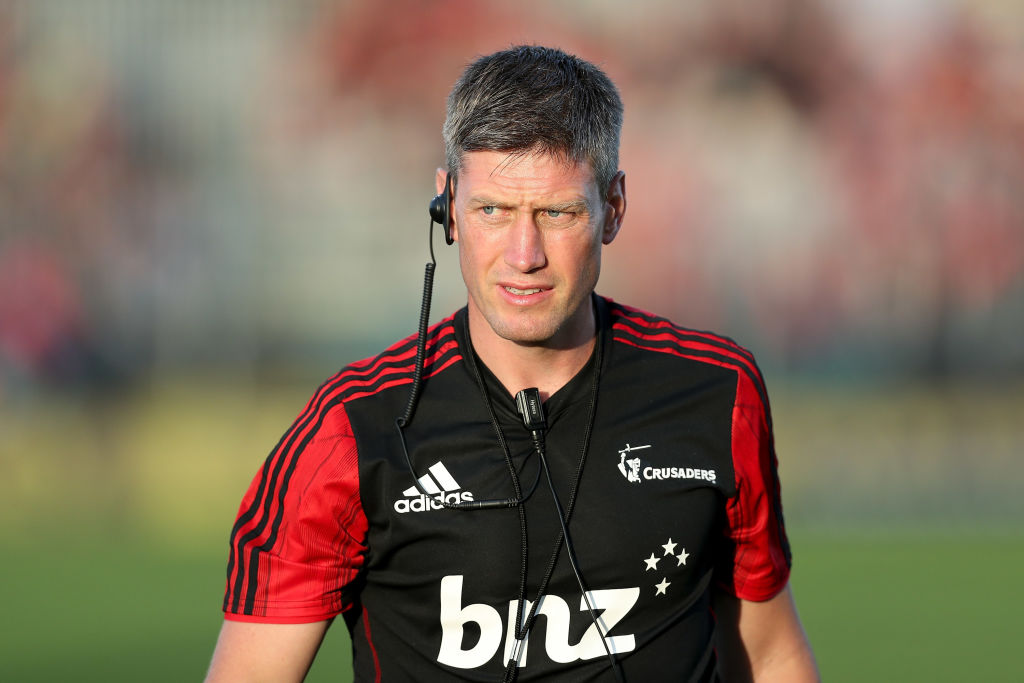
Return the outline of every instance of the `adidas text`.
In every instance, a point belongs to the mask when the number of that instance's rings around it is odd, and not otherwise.
[[[453,491],[432,496],[421,495],[410,499],[402,499],[395,502],[394,508],[397,513],[424,512],[430,510],[438,510],[443,508],[442,502],[452,504],[473,501],[473,494],[469,491]]]

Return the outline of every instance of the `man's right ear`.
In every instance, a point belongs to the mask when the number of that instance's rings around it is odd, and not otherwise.
[[[435,184],[438,194],[432,200],[429,207],[431,220],[442,225],[446,243],[451,245],[457,237],[453,218],[451,183],[451,177],[443,168],[437,168],[435,175]]]
[[[625,174],[620,169],[613,178],[608,188],[602,227],[602,244],[610,244],[616,237],[621,227],[626,208]]]

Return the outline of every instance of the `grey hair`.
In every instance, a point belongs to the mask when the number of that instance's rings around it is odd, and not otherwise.
[[[623,110],[619,93],[610,79],[593,64],[557,49],[537,46],[516,46],[478,59],[467,67],[449,94],[443,133],[448,168],[454,179],[459,175],[463,154],[474,151],[506,151],[514,156],[537,152],[562,157],[574,163],[589,162],[602,199],[618,169],[618,152]]]

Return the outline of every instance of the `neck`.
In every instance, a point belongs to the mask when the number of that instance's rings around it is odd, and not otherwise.
[[[594,348],[596,336],[596,322],[593,306],[588,303],[581,313],[581,321],[565,334],[559,344],[527,344],[511,341],[496,335],[482,316],[470,306],[468,319],[471,342],[478,357],[513,396],[524,388],[537,387],[544,401],[566,384],[586,365]]]

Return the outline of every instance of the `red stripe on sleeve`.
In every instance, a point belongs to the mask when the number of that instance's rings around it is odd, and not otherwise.
[[[226,610],[229,618],[280,623],[295,623],[319,621],[333,617],[351,606],[352,598],[345,589],[356,577],[365,559],[367,523],[359,498],[358,459],[354,439],[344,408],[339,405],[326,416],[321,428],[296,461],[283,501],[281,520],[273,546],[258,553],[258,588],[251,604]],[[248,495],[243,507],[249,504]]]
[[[323,580],[322,595],[332,595],[353,579],[359,568],[354,563],[367,528],[358,495],[358,461],[355,441],[342,402],[377,393],[386,388],[411,382],[415,355],[415,337],[408,338],[376,357],[349,366],[322,385],[268,458],[244,496],[232,536],[224,610],[235,616],[310,621],[335,615],[347,603],[337,595],[331,598],[329,614],[312,607],[298,607],[301,584]],[[450,317],[431,329],[425,364],[428,377],[460,360]],[[307,562],[327,564],[340,550],[353,553],[344,566],[305,568]],[[339,549],[324,553],[324,534],[330,532],[338,536]],[[316,514],[325,515],[318,523]],[[330,581],[329,570],[336,573]]]
[[[728,532],[733,548],[731,576],[720,576],[720,582],[732,579],[723,585],[739,598],[755,601],[768,600],[785,587],[789,577],[790,567],[781,510],[779,481],[776,475],[777,465],[766,410],[760,395],[747,375],[738,372],[738,385],[733,413],[732,436],[733,461],[738,494],[727,502]]]

